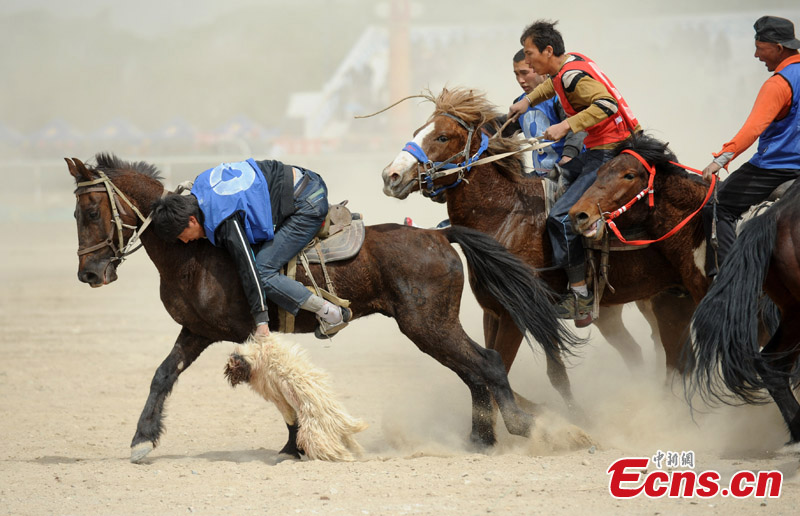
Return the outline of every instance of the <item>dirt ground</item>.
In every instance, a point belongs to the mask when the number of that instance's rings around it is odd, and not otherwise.
[[[469,393],[456,376],[418,350],[398,331],[394,321],[378,316],[355,322],[331,343],[297,335],[316,365],[328,371],[345,407],[371,426],[357,437],[367,453],[356,463],[275,462],[287,434],[278,412],[246,387],[229,388],[221,373],[232,343],[216,343],[183,374],[167,402],[166,430],[161,443],[141,465],[129,463],[129,445],[155,369],[167,354],[179,330],[158,301],[156,271],[142,252],[121,266],[117,283],[94,290],[78,281],[74,222],[60,220],[46,223],[20,223],[0,225],[0,414],[0,514],[465,514],[795,514],[800,503],[799,455],[775,455],[788,436],[775,406],[728,408],[698,415],[694,423],[677,387],[667,388],[644,321],[628,307],[624,318],[645,351],[646,368],[635,373],[627,371],[617,354],[597,334],[570,371],[575,395],[588,417],[582,427],[597,444],[565,449],[565,407],[547,380],[542,354],[523,348],[509,378],[517,392],[548,407],[531,439],[511,437],[501,427],[498,446],[489,453],[473,453],[466,444],[470,417]],[[697,471],[717,470],[725,480],[738,470],[781,470],[785,476],[781,498],[648,499],[616,500],[609,494],[607,469],[617,458],[654,455],[658,451],[694,451]],[[481,341],[480,315],[470,294],[466,293],[461,317],[469,334]]]

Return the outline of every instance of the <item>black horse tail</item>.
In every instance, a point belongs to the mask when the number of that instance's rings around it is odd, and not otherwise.
[[[443,230],[449,242],[459,244],[469,267],[473,284],[476,289],[486,292],[496,299],[511,316],[517,327],[532,347],[529,334],[540,344],[546,353],[556,359],[561,353],[574,354],[574,350],[586,341],[575,336],[558,317],[553,303],[556,298],[555,294],[540,278],[536,277],[532,268],[494,239],[482,232],[461,226],[451,226]]]
[[[741,402],[755,404],[768,402],[769,398],[765,390],[783,374],[770,368],[759,350],[758,332],[760,311],[767,326],[775,326],[775,306],[771,302],[765,305],[762,300],[762,289],[777,236],[776,211],[771,209],[745,223],[710,289],[697,308],[691,322],[691,340],[683,350],[687,355],[686,394],[690,402],[696,393],[707,403],[720,402],[730,404]]]

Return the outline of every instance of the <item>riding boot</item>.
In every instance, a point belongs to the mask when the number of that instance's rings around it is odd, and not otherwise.
[[[564,298],[556,307],[556,311],[559,318],[564,319],[574,319],[576,327],[582,328],[592,323],[592,313],[594,301],[594,297],[593,292],[589,291],[587,296],[583,296],[572,290],[570,290]]]

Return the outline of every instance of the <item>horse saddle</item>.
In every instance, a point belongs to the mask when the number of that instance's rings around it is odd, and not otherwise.
[[[351,258],[359,252],[365,240],[365,226],[360,214],[354,214],[346,207],[347,201],[331,206],[321,229],[316,236],[303,251],[309,263],[326,263],[344,260]]]

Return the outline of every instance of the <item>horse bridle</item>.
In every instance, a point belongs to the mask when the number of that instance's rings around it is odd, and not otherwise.
[[[463,181],[468,182],[464,176],[465,171],[469,171],[472,165],[483,153],[488,147],[489,137],[481,130],[481,145],[475,154],[469,157],[472,139],[476,128],[468,124],[460,118],[449,113],[439,113],[454,120],[468,132],[465,148],[444,161],[434,163],[419,145],[412,141],[407,143],[403,149],[411,154],[418,161],[418,179],[420,190],[425,197],[434,197],[446,190],[456,187]],[[433,182],[437,179],[453,173],[458,173],[458,179],[452,183],[435,189]],[[457,164],[453,162],[461,157],[465,158],[463,162]]]
[[[664,235],[659,238],[651,240],[637,240],[629,241],[624,238],[613,220],[623,214],[642,198],[648,195],[648,205],[650,209],[654,209],[654,182],[656,171],[655,165],[649,163],[638,153],[630,149],[625,149],[619,154],[629,154],[638,160],[649,174],[647,186],[638,194],[626,204],[612,212],[604,212],[598,207],[601,219],[614,233],[621,242],[632,245],[645,245],[662,241],[670,237],[686,225],[708,202],[715,190],[716,180],[716,175],[712,175],[710,187],[702,204],[693,212]],[[702,176],[703,172],[674,161],[669,161],[669,163]]]
[[[136,207],[125,195],[122,191],[118,189],[102,171],[96,170],[99,176],[97,179],[77,183],[75,193],[76,197],[89,193],[103,192],[108,195],[113,218],[113,223],[116,228],[116,232],[118,239],[118,246],[114,241],[114,231],[103,241],[95,245],[78,249],[77,255],[82,256],[106,247],[110,247],[114,253],[113,261],[122,261],[141,247],[141,243],[132,249],[141,234],[149,224],[151,217],[144,217]],[[124,201],[133,211],[143,224],[138,228],[123,222],[120,213],[126,213],[120,199]],[[124,243],[123,229],[129,229],[134,231],[127,244]]]

